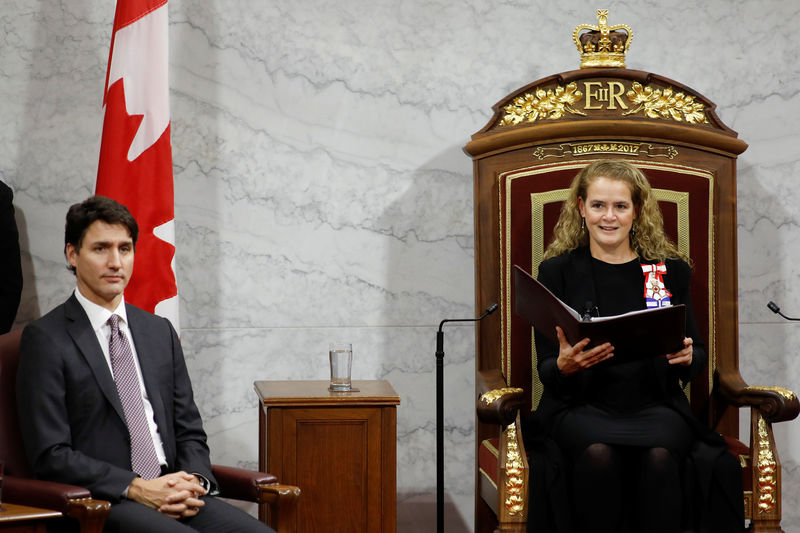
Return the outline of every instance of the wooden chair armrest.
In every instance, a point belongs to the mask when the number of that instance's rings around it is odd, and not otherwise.
[[[748,406],[756,408],[767,422],[771,423],[791,420],[797,417],[800,412],[800,403],[797,396],[793,391],[779,387],[749,386],[737,372],[718,375],[718,383],[720,392],[727,401],[736,406]]]
[[[260,497],[259,501],[268,505],[270,510],[270,521],[273,528],[279,533],[291,533],[295,531],[293,519],[300,494],[300,489],[295,486],[276,484],[269,484],[259,485]]]
[[[260,502],[261,495],[260,490],[261,485],[275,484],[278,480],[274,475],[235,467],[216,465],[212,465],[212,472],[219,485],[220,492],[220,496],[233,499],[252,502]]]
[[[77,520],[80,525],[80,529],[81,533],[102,533],[104,525],[111,508],[111,504],[106,501],[88,498],[69,501],[69,509],[66,515]]]
[[[66,484],[12,476],[5,476],[3,481],[4,497],[7,501],[25,505],[50,509],[61,512],[65,516],[73,518],[79,521],[82,533],[100,533],[111,507],[108,501],[92,499],[90,492],[85,488]]]
[[[223,497],[269,505],[269,523],[279,533],[290,533],[294,531],[294,513],[300,493],[300,489],[294,486],[278,484],[275,476],[271,474],[228,466],[212,465],[212,471],[218,482],[222,498]]]
[[[505,380],[499,370],[491,370],[489,371],[479,371],[476,376],[478,395],[476,404],[477,416],[484,423],[496,424],[504,427],[516,421],[518,410],[524,405],[524,389],[507,387]]]

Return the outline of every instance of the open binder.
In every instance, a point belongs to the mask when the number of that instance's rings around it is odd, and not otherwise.
[[[556,325],[560,326],[570,344],[574,344],[587,337],[591,341],[586,349],[608,342],[614,347],[614,356],[608,362],[625,362],[633,359],[663,355],[681,350],[685,336],[685,304],[634,311],[620,315],[599,317],[583,320],[581,315],[564,303],[542,284],[518,266],[514,264],[513,283],[514,312],[557,345]]]

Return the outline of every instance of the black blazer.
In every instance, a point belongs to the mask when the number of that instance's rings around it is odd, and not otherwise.
[[[656,366],[659,373],[660,382],[670,405],[691,418],[690,407],[680,385],[688,383],[706,367],[707,355],[695,323],[690,294],[691,269],[684,261],[669,258],[665,263],[667,270],[663,280],[671,295],[672,304],[685,304],[687,308],[686,323],[687,336],[693,338],[693,359],[689,367],[660,364]],[[544,386],[544,393],[537,412],[541,422],[548,426],[554,416],[572,404],[585,402],[583,394],[588,388],[594,374],[594,369],[590,368],[568,377],[563,376],[557,368],[558,346],[537,332],[535,339],[538,359],[537,371]],[[587,301],[597,302],[595,282],[591,266],[591,255],[588,247],[582,247],[572,251],[547,260],[540,264],[538,278],[545,286],[572,308],[581,313]],[[641,308],[645,309],[644,294]]]
[[[4,183],[0,181],[0,334],[10,331],[16,316],[21,296],[23,281],[18,231],[14,215],[13,198],[12,190]]]
[[[728,533],[743,531],[744,517],[741,469],[737,459],[727,451],[727,445],[722,437],[693,415],[681,386],[703,371],[707,363],[707,354],[697,329],[693,315],[690,294],[691,269],[685,262],[678,260],[666,260],[667,272],[663,279],[674,304],[685,304],[687,308],[687,335],[693,339],[693,359],[690,367],[654,363],[661,369],[665,403],[679,412],[691,427],[696,439],[691,452],[689,464],[683,479],[685,493],[698,496],[685,501],[684,514],[689,523],[697,525],[698,529],[691,530]],[[586,400],[581,394],[593,374],[592,367],[568,377],[562,376],[556,365],[559,347],[537,332],[535,339],[538,358],[538,373],[545,387],[541,401],[526,430],[534,456],[551,468],[549,476],[534,476],[534,490],[561,494],[561,502],[555,505],[565,508],[563,502],[569,498],[558,476],[562,456],[553,450],[553,445],[547,438],[552,423],[558,415],[576,404]],[[587,246],[541,262],[538,279],[556,295],[577,311],[582,312],[587,300],[597,302],[594,277],[591,268],[591,256]],[[537,515],[543,513],[542,506],[547,506],[547,498],[540,498],[532,504],[538,506]],[[570,522],[560,514],[556,521]]]
[[[22,335],[17,383],[17,397],[21,431],[30,463],[37,478],[87,487],[95,497],[117,501],[135,476],[131,469],[129,436],[122,408],[112,376],[87,316],[73,294],[66,302],[27,326]],[[200,474],[216,485],[211,469],[208,449],[200,415],[193,399],[193,393],[182,350],[176,333],[167,319],[153,315],[126,303],[126,312],[148,395],[163,444],[170,471],[185,471]]]

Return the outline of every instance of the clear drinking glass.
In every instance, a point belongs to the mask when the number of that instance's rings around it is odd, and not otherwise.
[[[351,378],[352,356],[352,344],[348,343],[331,343],[329,350],[330,366],[331,376],[329,389],[332,391],[349,391],[352,389]]]

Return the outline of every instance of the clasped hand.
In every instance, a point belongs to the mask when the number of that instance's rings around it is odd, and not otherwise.
[[[561,328],[556,326],[559,343],[559,355],[556,364],[562,374],[568,376],[613,357],[614,347],[609,343],[604,343],[586,351],[583,349],[589,344],[590,339],[586,338],[573,345],[569,344]],[[691,366],[693,350],[692,346],[693,340],[687,337],[683,340],[684,348],[679,351],[664,355],[670,365],[679,364],[685,366]]]
[[[127,498],[148,506],[172,518],[183,518],[195,516],[204,503],[199,497],[207,493],[194,475],[182,471],[168,474],[151,480],[146,480],[137,477],[131,483],[128,490]]]

